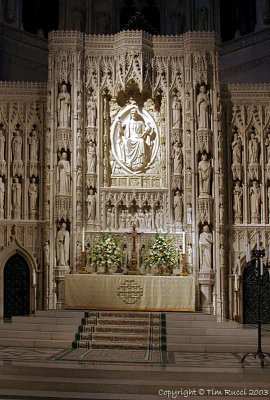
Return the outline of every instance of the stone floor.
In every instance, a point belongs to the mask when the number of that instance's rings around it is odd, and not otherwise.
[[[208,399],[257,399],[270,397],[270,359],[266,359],[264,368],[260,367],[259,360],[248,356],[243,369],[241,363],[242,353],[216,353],[168,352],[168,363],[148,365],[132,362],[125,364],[118,362],[110,363],[94,362],[71,362],[55,361],[54,358],[63,350],[46,348],[38,349],[11,347],[0,347],[0,399],[119,399],[140,400],[197,398]]]
[[[257,399],[270,398],[270,358],[265,359],[265,367],[261,369],[260,360],[247,357],[243,368],[241,360],[246,351],[257,351],[257,327],[245,327],[230,321],[218,323],[214,320],[214,316],[203,315],[199,313],[168,313],[166,317],[167,335],[167,357],[160,358],[160,362],[152,362],[153,358],[142,363],[142,358],[128,350],[114,350],[94,360],[67,360],[59,359],[59,355],[71,349],[71,344],[81,318],[81,312],[61,312],[52,310],[39,312],[30,317],[14,317],[12,324],[0,323],[0,399],[48,400],[61,399],[143,400],[200,398],[204,399]],[[270,351],[270,335],[269,326],[263,329],[263,350]]]

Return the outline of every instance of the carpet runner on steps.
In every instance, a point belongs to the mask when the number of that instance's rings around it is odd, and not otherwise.
[[[77,333],[75,335],[75,339],[72,344],[72,349],[61,354],[56,358],[63,360],[76,360],[91,361],[95,360],[106,361],[122,361],[159,362],[164,363],[166,356],[166,322],[164,313],[150,312],[117,312],[107,311],[101,312],[93,311],[85,312],[85,316],[82,320]]]

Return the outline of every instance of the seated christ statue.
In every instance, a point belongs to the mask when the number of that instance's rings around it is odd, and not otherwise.
[[[154,135],[154,131],[149,122],[146,127],[143,119],[138,113],[136,108],[132,108],[130,112],[130,118],[127,125],[122,126],[120,119],[119,122],[120,128],[119,130],[120,136],[119,140],[120,156],[122,163],[132,170],[135,171],[141,170],[143,168],[149,163],[151,156],[151,142]]]

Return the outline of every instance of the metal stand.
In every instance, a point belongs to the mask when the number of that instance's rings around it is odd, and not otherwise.
[[[264,256],[265,254],[265,250],[254,250],[253,254],[256,258],[256,265],[258,281],[258,319],[257,323],[258,337],[258,347],[256,352],[249,352],[244,355],[241,361],[242,367],[244,367],[244,362],[246,358],[246,357],[251,356],[256,359],[257,355],[260,360],[261,366],[261,368],[264,368],[264,360],[266,357],[270,357],[270,353],[264,352],[262,351],[261,340],[261,327],[262,323],[261,316],[261,284],[263,277],[263,265],[262,268],[262,273],[261,275],[260,268],[260,262]]]

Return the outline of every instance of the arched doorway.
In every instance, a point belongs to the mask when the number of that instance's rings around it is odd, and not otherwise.
[[[4,271],[4,318],[10,318],[13,316],[24,315],[28,315],[30,312],[30,274],[29,267],[27,263],[23,257],[18,254],[15,254],[8,260],[5,266]]]
[[[247,266],[244,271],[243,278],[243,322],[247,324],[257,324],[258,320],[258,296],[259,284],[256,269],[257,271],[255,258]],[[270,323],[270,282],[269,273],[265,267],[263,276],[261,280],[260,295],[261,298],[260,303],[261,317],[262,323]]]

